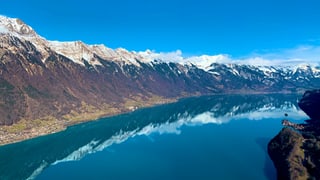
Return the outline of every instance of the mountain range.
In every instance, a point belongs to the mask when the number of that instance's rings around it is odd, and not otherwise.
[[[149,50],[142,52],[129,51],[122,48],[112,49],[102,45],[88,45],[80,41],[69,42],[49,41],[39,35],[29,26],[19,19],[0,16],[0,126],[20,124],[14,131],[27,130],[38,126],[51,125],[64,126],[81,121],[131,110],[140,107],[171,101],[177,98],[199,95],[229,93],[300,93],[307,89],[320,88],[320,67],[308,64],[303,64],[296,66],[257,66],[233,63],[217,63],[216,59],[205,55],[197,57],[198,61],[170,59],[170,57],[164,58],[157,53]]]

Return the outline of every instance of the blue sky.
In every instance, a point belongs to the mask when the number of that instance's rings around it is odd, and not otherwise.
[[[320,0],[191,0],[179,0],[116,0],[112,1],[106,0],[92,0],[88,1],[64,0],[47,1],[33,0],[23,1],[13,0],[1,1],[0,14],[21,19],[32,27],[42,36],[50,40],[70,41],[81,40],[89,44],[104,44],[109,47],[114,48],[122,47],[130,50],[141,51],[149,49],[159,52],[170,52],[179,49],[186,56],[205,54],[213,55],[218,54],[226,54],[235,58],[245,57],[260,54],[267,56],[287,52],[294,48],[300,50],[304,47],[308,47],[314,50],[320,45]]]

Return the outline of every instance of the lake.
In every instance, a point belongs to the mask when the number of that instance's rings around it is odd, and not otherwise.
[[[60,179],[105,179],[116,180],[129,179],[133,180],[168,179],[246,179],[261,180],[276,179],[276,172],[267,152],[267,143],[282,129],[281,120],[286,118],[294,122],[303,122],[307,117],[297,106],[300,95],[267,94],[265,95],[220,95],[186,98],[174,103],[140,109],[133,112],[106,118],[69,127],[65,131],[40,137],[25,141],[0,147],[0,179],[37,179],[41,180]],[[286,112],[289,117],[284,117]]]

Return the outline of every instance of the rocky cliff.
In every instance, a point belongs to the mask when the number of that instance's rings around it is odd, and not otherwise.
[[[299,107],[310,117],[310,120],[306,120],[306,122],[297,126],[302,128],[297,129],[296,126],[284,127],[279,134],[270,141],[268,145],[268,152],[277,170],[277,177],[282,180],[289,179],[320,179],[320,117],[319,119],[320,109],[319,103],[320,97],[320,90],[314,90],[312,91],[307,91],[303,96],[299,103]]]

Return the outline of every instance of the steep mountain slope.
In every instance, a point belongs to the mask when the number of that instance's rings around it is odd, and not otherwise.
[[[320,88],[320,68],[307,65],[292,68],[274,67],[258,67],[246,65],[230,64],[220,64],[207,62],[198,64],[189,62],[166,61],[158,58],[152,51],[140,52],[130,52],[121,48],[114,50],[101,45],[87,45],[80,41],[68,42],[48,41],[39,35],[29,26],[25,24],[20,20],[0,16],[0,116],[1,114],[0,125],[11,125],[17,123],[23,124],[17,127],[14,131],[28,130],[40,126],[56,124],[60,126],[82,120],[95,118],[104,115],[117,113],[134,109],[138,106],[144,106],[159,103],[176,98],[186,96],[219,93],[234,93],[295,92],[310,88]]]
[[[215,88],[208,88],[197,82],[206,77],[214,85],[214,79],[210,78],[210,75],[194,67],[185,67],[182,65],[171,63],[157,63],[153,62],[147,63],[141,62],[138,55],[127,51],[123,49],[119,49],[114,51],[100,46],[89,46],[79,42],[62,43],[56,42],[49,42],[34,33],[21,34],[19,30],[9,28],[15,21],[21,23],[20,20],[9,19],[5,18],[9,24],[3,26],[8,26],[7,31],[1,33],[1,47],[0,51],[1,55],[1,73],[2,105],[1,110],[3,115],[0,124],[10,125],[22,119],[34,119],[48,117],[62,118],[65,115],[71,113],[72,110],[81,113],[82,109],[90,109],[93,111],[103,110],[106,114],[110,113],[105,109],[116,108],[117,112],[124,110],[126,102],[131,101],[145,101],[151,98],[160,96],[166,98],[170,98],[198,93],[204,93],[215,92]],[[28,32],[33,30],[25,24],[24,27],[30,30]]]

